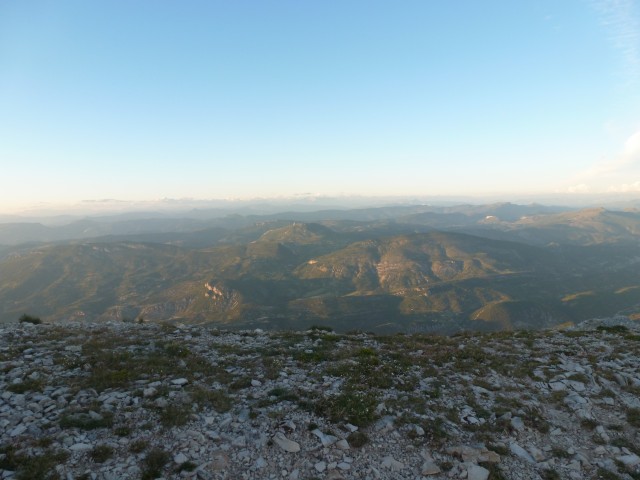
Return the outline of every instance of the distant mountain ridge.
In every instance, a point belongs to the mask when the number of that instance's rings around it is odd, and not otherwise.
[[[80,237],[97,232],[92,221],[75,223],[56,232],[81,235],[71,240],[0,247],[0,320],[7,322],[27,311],[56,322],[70,319],[174,321],[193,323],[217,323],[235,327],[304,328],[321,322],[339,329],[452,331],[463,329],[539,328],[601,316],[640,313],[640,212],[619,212],[597,209],[558,212],[551,207],[498,204],[485,206],[435,207],[422,206],[299,213],[297,218],[286,220],[288,214],[215,219],[205,222],[182,219],[165,219],[107,224],[111,234],[90,239]],[[15,226],[0,226],[0,238],[16,240]],[[38,233],[42,226],[26,225],[24,232]]]
[[[263,222],[272,222],[280,220],[297,221],[304,223],[315,223],[331,221],[345,221],[368,222],[392,220],[419,225],[450,226],[460,223],[453,218],[462,218],[465,225],[476,222],[487,215],[501,213],[509,219],[533,214],[565,211],[569,209],[558,207],[547,207],[535,205],[525,206],[501,203],[487,206],[464,205],[456,207],[437,207],[425,205],[369,208],[348,210],[288,211],[275,214],[255,215],[216,215],[215,211],[211,213],[212,217],[173,217],[150,212],[115,216],[89,217],[47,227],[41,223],[19,222],[0,223],[0,245],[16,245],[28,242],[52,242],[96,238],[110,235],[117,236],[131,236],[147,234],[174,233],[192,233],[212,228],[233,230]],[[428,214],[439,220],[429,221]],[[428,215],[421,219],[419,215]]]

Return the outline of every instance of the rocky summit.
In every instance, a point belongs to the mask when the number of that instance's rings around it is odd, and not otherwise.
[[[175,478],[212,479],[469,479],[640,479],[640,330],[636,322],[621,319],[587,322],[570,330],[457,335],[452,337],[424,335],[379,336],[365,333],[336,334],[321,327],[302,332],[224,331],[191,326],[129,323],[48,325],[14,324],[0,328],[0,479],[88,479],[97,480]]]

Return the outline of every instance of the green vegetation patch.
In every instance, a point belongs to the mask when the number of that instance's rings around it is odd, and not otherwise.
[[[346,391],[337,395],[324,398],[315,403],[315,413],[323,416],[332,422],[347,422],[362,427],[369,426],[376,418],[375,409],[378,403],[378,399],[376,395],[369,391]]]
[[[600,332],[604,332],[614,334],[625,334],[629,332],[629,331],[627,327],[623,325],[619,325],[609,326],[599,325],[596,330]]]
[[[165,428],[172,428],[186,425],[191,419],[192,409],[190,405],[186,404],[176,404],[172,403],[161,409],[159,409],[159,418],[161,425]]]
[[[47,449],[42,453],[35,455],[28,455],[17,450],[16,446],[10,445],[0,447],[0,469],[15,472],[15,480],[59,480],[60,478],[55,469],[56,466],[65,462],[70,457],[68,453],[59,450]]]
[[[95,413],[97,412],[71,412],[63,414],[60,418],[59,425],[63,428],[77,428],[83,430],[91,430],[103,428],[111,428],[113,425],[113,413],[109,412]]]
[[[110,445],[101,444],[96,446],[90,451],[89,455],[95,463],[103,463],[109,459],[113,456],[114,450]]]
[[[137,380],[150,378],[161,379],[169,376],[184,377],[192,380],[196,375],[223,383],[229,383],[233,377],[225,371],[223,366],[213,366],[204,358],[190,351],[186,345],[177,341],[159,341],[154,344],[142,339],[124,339],[106,331],[95,335],[83,345],[83,352],[88,352],[83,361],[91,365],[90,376],[79,378],[80,388],[93,388],[100,393],[105,390],[130,387]]]
[[[32,324],[37,325],[42,323],[42,321],[39,317],[33,316],[26,314],[24,314],[20,316],[18,321],[21,323],[28,323]]]
[[[395,386],[400,387],[405,387],[404,375],[408,369],[408,365],[368,347],[364,347],[352,352],[353,357],[333,365],[325,370],[326,374],[338,377],[345,378],[347,388],[358,389],[389,389]],[[411,381],[411,387],[416,385]]]
[[[631,426],[635,427],[640,428],[640,408],[631,408],[629,409],[628,409],[626,414],[627,418],[627,420]]]
[[[19,394],[23,394],[27,392],[41,392],[44,385],[43,381],[39,379],[34,379],[28,378],[23,381],[19,383],[13,383],[6,387],[7,390],[13,393]]]
[[[232,406],[232,399],[225,392],[217,390],[213,390],[197,386],[189,388],[189,394],[193,403],[198,405],[200,409],[208,407],[213,408],[216,412],[223,413],[229,411]]]
[[[143,461],[141,480],[152,480],[162,476],[165,465],[169,462],[171,457],[169,453],[159,448],[154,448],[148,452]]]
[[[356,431],[349,434],[347,438],[349,445],[353,448],[360,448],[369,442],[369,439],[366,433],[360,431]]]

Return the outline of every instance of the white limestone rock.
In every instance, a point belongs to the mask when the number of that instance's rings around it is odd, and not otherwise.
[[[490,471],[479,465],[472,465],[467,468],[467,480],[488,480]]]
[[[300,444],[294,441],[289,439],[281,432],[277,432],[273,437],[273,441],[283,450],[290,453],[296,453],[300,451]]]

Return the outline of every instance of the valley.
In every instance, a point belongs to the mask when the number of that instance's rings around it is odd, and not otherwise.
[[[463,329],[484,331],[549,328],[619,314],[634,316],[640,314],[640,211],[593,208],[580,210],[534,205],[495,204],[448,207],[412,206],[204,218],[81,219],[66,225],[50,226],[17,223],[0,225],[0,322],[12,322],[25,312],[49,322],[82,321],[134,321],[221,325],[226,328],[305,329],[313,325],[327,325],[339,331],[454,333]]]

